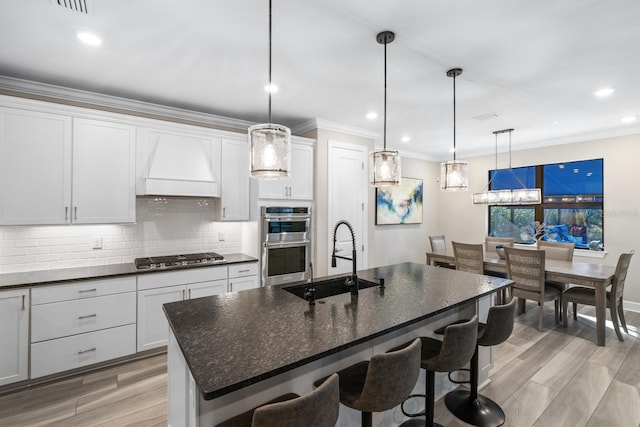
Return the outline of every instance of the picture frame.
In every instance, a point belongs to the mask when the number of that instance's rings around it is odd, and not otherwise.
[[[375,225],[419,224],[423,222],[423,179],[409,178],[402,177],[400,186],[394,186],[376,187],[376,208]]]

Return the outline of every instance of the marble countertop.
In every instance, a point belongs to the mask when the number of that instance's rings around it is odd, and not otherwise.
[[[15,273],[0,274],[0,289],[16,288],[29,286],[44,285],[77,280],[98,279],[120,276],[130,275],[134,275],[184,269],[208,267],[258,261],[256,258],[240,253],[233,254],[224,254],[224,262],[212,264],[197,264],[186,266],[182,266],[159,269],[137,270],[133,262],[100,266],[45,270]]]
[[[510,280],[461,272],[414,263],[403,263],[358,272],[359,277],[372,281],[379,277],[385,277],[385,288],[374,287],[360,290],[358,300],[352,300],[349,293],[322,299],[314,306],[282,289],[281,285],[166,304],[163,309],[195,381],[205,400],[213,399],[305,364],[472,301],[510,285]]]

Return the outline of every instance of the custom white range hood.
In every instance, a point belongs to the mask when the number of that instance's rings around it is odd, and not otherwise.
[[[140,129],[141,137],[138,142],[138,165],[139,177],[136,188],[136,195],[203,197],[220,197],[220,142],[218,138],[202,137],[148,129]]]

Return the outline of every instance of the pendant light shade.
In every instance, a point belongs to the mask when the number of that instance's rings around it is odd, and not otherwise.
[[[401,175],[400,156],[398,151],[386,150],[386,118],[387,96],[387,44],[391,43],[395,38],[395,34],[390,31],[384,31],[376,35],[377,42],[384,45],[384,119],[383,142],[383,151],[373,151],[370,155],[369,169],[370,171],[370,184],[377,187],[386,186],[399,185],[401,180]]]
[[[250,152],[250,175],[255,178],[262,179],[280,179],[289,177],[291,169],[291,136],[290,129],[282,125],[273,124],[271,118],[272,59],[271,49],[272,43],[272,1],[269,0],[269,63],[268,67],[269,81],[268,109],[269,123],[251,126],[248,130],[248,136]]]
[[[453,78],[453,160],[445,162],[441,164],[441,179],[440,177],[441,190],[446,191],[464,191],[468,190],[468,162],[456,160],[456,92],[455,79],[461,74],[463,70],[459,68],[455,68],[447,71],[446,75]]]
[[[473,204],[499,205],[526,205],[541,204],[541,190],[538,188],[527,188],[520,178],[513,172],[511,165],[511,133],[514,129],[511,128],[492,132],[495,136],[495,170],[498,171],[498,151],[497,147],[499,134],[505,133],[509,133],[509,166],[508,170],[523,188],[519,189],[489,190],[491,182],[495,174],[489,181],[482,192],[472,194],[472,200]]]

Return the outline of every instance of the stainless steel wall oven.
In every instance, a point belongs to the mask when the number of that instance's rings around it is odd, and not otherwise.
[[[261,210],[262,275],[262,282],[264,286],[302,281],[310,279],[311,245],[311,211],[309,207],[299,207],[263,206]]]

